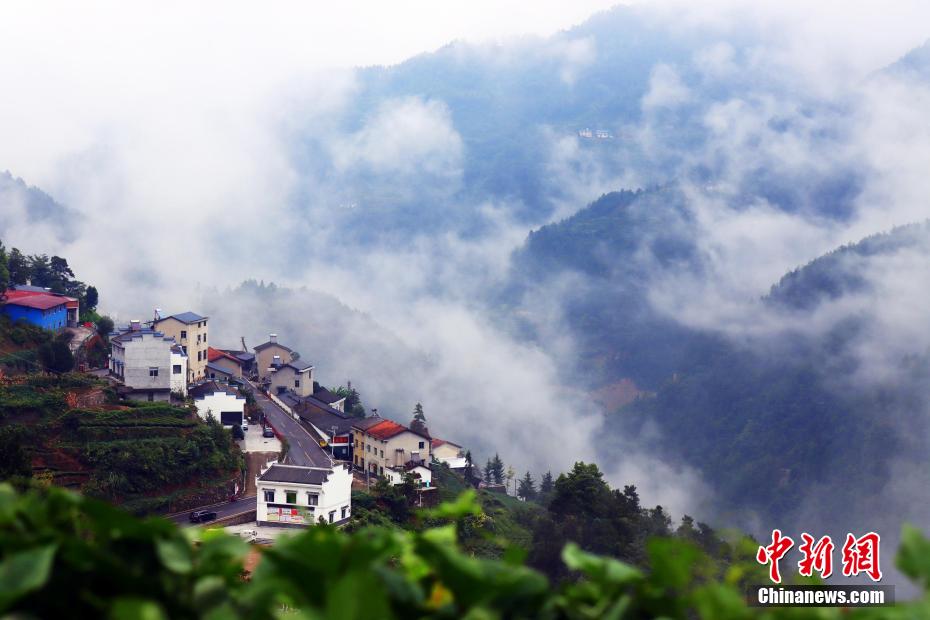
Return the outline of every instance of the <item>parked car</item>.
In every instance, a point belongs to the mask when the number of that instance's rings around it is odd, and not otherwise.
[[[247,432],[249,428],[249,426],[247,422],[243,422],[243,423],[241,426],[243,432]]]
[[[190,513],[189,518],[190,523],[201,523],[216,520],[217,518],[217,513],[213,511],[207,511],[204,510],[200,511],[194,511]]]
[[[265,427],[263,431],[263,437],[266,438],[271,438],[275,437],[275,433],[271,427]]]

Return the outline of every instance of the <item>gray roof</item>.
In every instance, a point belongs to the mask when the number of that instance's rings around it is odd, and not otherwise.
[[[165,320],[171,318],[173,318],[184,323],[189,324],[204,320],[208,318],[197,314],[193,312],[188,311],[182,313],[171,315],[158,320],[160,321]]]
[[[213,362],[208,362],[205,367],[215,371],[228,376],[234,376],[234,372],[227,369],[221,366],[220,366]]]
[[[161,332],[152,329],[147,327],[141,328],[137,330],[132,330],[127,327],[122,329],[118,335],[111,337],[111,342],[115,341],[120,343],[129,341],[135,338],[141,338],[146,335],[150,335],[156,338],[161,338],[174,344],[174,340],[171,336],[166,336]]]
[[[315,485],[321,485],[328,480],[329,471],[323,469],[319,469],[296,466],[290,466],[274,464],[264,473],[258,479],[263,481]]]
[[[273,342],[269,341],[256,346],[252,348],[257,352],[271,346],[276,346],[280,347],[289,352],[292,352],[292,349],[278,342]]]
[[[289,366],[299,372],[301,372],[314,367],[312,364],[304,360],[298,359],[283,364],[283,366]]]
[[[319,387],[313,394],[313,398],[329,405],[333,403],[338,402],[347,398],[334,393],[324,387]]]
[[[307,421],[322,431],[328,434],[332,432],[333,427],[336,427],[336,435],[349,433],[358,419],[349,417],[319,401],[315,401],[312,397],[303,398],[301,406],[297,408],[296,412],[300,418]]]
[[[191,397],[196,399],[201,398],[208,394],[212,394],[216,392],[223,392],[244,399],[239,393],[236,388],[225,384],[221,384],[213,380],[209,380],[189,388],[188,393]]]

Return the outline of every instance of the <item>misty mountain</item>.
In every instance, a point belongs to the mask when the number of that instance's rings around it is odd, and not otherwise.
[[[678,369],[688,342],[703,336],[654,311],[648,299],[651,280],[656,272],[688,272],[699,275],[703,265],[695,239],[694,223],[684,195],[675,185],[660,188],[608,193],[568,218],[531,232],[524,246],[514,253],[511,272],[498,298],[506,314],[517,317],[516,323],[521,332],[541,342],[545,337],[536,326],[546,319],[545,305],[540,306],[540,297],[558,298],[565,323],[578,346],[578,365],[594,388],[628,378],[641,387],[652,390]]]
[[[345,240],[393,242],[408,234],[430,234],[450,230],[476,236],[491,226],[480,207],[493,203],[521,224],[541,225],[561,210],[595,198],[604,183],[632,177],[658,185],[680,177],[706,185],[726,177],[733,164],[718,149],[719,129],[707,121],[710,114],[731,113],[734,98],[747,97],[750,105],[732,111],[769,116],[751,121],[778,141],[810,140],[810,151],[831,150],[844,140],[849,112],[845,102],[811,98],[753,70],[721,69],[753,62],[750,37],[726,36],[699,29],[679,29],[636,8],[618,7],[594,16],[581,25],[545,39],[531,38],[494,46],[457,42],[394,66],[359,69],[351,101],[326,130],[308,130],[301,134],[294,149],[307,185],[326,179],[327,194],[300,195],[299,200],[316,208],[327,205],[327,225],[342,231]],[[773,160],[762,149],[733,189],[735,202],[749,204],[761,198],[792,211],[811,209],[837,218],[849,215],[849,202],[860,190],[858,163],[850,161],[834,168],[786,166]],[[581,136],[583,129],[606,131],[604,138]],[[755,144],[766,136],[747,136]]]
[[[930,236],[930,221],[899,227],[887,233],[880,233],[866,238],[857,243],[844,246],[814,260],[803,267],[788,272],[771,290],[765,301],[774,305],[797,310],[811,310],[824,301],[838,299],[846,295],[861,293],[869,289],[868,267],[874,258],[892,256],[904,250],[922,250]]]
[[[794,522],[802,518],[836,526],[875,514],[882,501],[899,511],[895,518],[919,519],[926,512],[897,478],[901,470],[925,472],[930,465],[930,401],[924,388],[930,376],[930,350],[921,338],[900,342],[884,311],[896,316],[912,302],[913,289],[905,283],[900,289],[890,284],[896,277],[907,283],[925,277],[930,257],[930,225],[923,223],[903,227],[842,247],[785,276],[760,304],[760,322],[765,312],[786,313],[788,326],[776,334],[741,340],[719,337],[695,347],[691,340],[679,371],[667,379],[654,396],[645,395],[606,419],[604,432],[618,440],[636,436],[670,458],[699,469],[719,493],[713,510],[747,522],[752,514]],[[909,474],[907,485],[924,476]]]
[[[48,227],[50,231],[59,241],[66,242],[76,238],[78,225],[75,211],[61,205],[49,195],[37,187],[27,185],[23,179],[15,177],[8,171],[0,172],[0,230],[8,231],[15,226],[27,225]]]

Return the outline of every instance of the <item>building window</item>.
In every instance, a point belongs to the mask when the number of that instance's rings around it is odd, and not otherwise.
[[[201,342],[201,336],[199,333],[197,336],[197,343],[200,344]]]
[[[150,367],[149,369],[149,373],[150,377],[158,377],[158,367]]]
[[[181,374],[182,372],[182,366],[180,365],[173,365],[172,370],[173,374]]]
[[[206,343],[207,341],[207,333],[203,334],[203,342]]]
[[[150,402],[154,402],[154,393],[150,391],[150,392],[147,393],[147,400]]]
[[[198,351],[197,356],[198,361],[201,361],[202,359],[202,355],[200,351]]]
[[[384,456],[384,452],[383,449],[381,450],[380,451],[380,455],[383,459]]]
[[[285,503],[290,504],[297,504],[297,491],[285,490]]]
[[[319,501],[319,495],[316,493],[307,492],[308,504],[310,506],[317,506]]]
[[[379,475],[383,475],[384,471],[382,466],[381,468],[379,465]]]
[[[348,508],[349,507],[345,506],[341,508],[341,519],[345,519],[347,516]]]
[[[301,387],[300,386],[300,381],[299,379],[295,379],[294,383],[294,387],[297,388]]]
[[[330,511],[329,514],[329,523],[334,523],[336,511]]]
[[[187,337],[187,331],[185,330],[181,330],[180,334],[180,338],[182,339],[186,339]]]
[[[264,501],[267,503],[275,501],[275,490],[264,490],[263,493]]]
[[[370,454],[371,450],[370,445],[366,445],[365,448],[366,446],[366,452],[369,452]]]
[[[425,445],[425,442],[421,441],[419,443],[419,449],[424,449]]]

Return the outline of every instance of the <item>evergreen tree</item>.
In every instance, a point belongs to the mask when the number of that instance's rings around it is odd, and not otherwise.
[[[526,501],[530,501],[536,498],[537,492],[534,481],[529,471],[527,471],[524,477],[519,482],[517,493],[518,497]]]
[[[495,484],[503,484],[505,474],[504,465],[497,452],[489,464],[491,472]]]
[[[95,310],[98,303],[98,290],[93,286],[88,286],[85,291],[84,298],[82,302],[82,308],[88,310]]]
[[[362,404],[359,392],[352,386],[351,381],[347,381],[347,386],[340,386],[332,390],[335,394],[346,398],[344,405],[345,412],[357,418],[364,418],[366,415],[366,410]]]
[[[426,420],[422,406],[419,402],[417,402],[413,414],[413,418],[409,428],[413,431],[429,437],[429,432],[426,424]]]
[[[31,274],[27,258],[16,248],[12,248],[8,256],[8,260],[9,280],[12,285],[20,284],[24,284],[30,279]]]
[[[553,479],[551,471],[547,471],[542,477],[540,484],[539,492],[543,495],[547,495],[551,493],[553,489]]]
[[[53,282],[53,275],[49,257],[43,254],[41,255],[38,254],[27,257],[28,267],[32,285],[43,287],[51,287]]]
[[[486,484],[491,484],[493,476],[493,469],[492,460],[488,459],[485,466],[484,471],[483,477]]]

